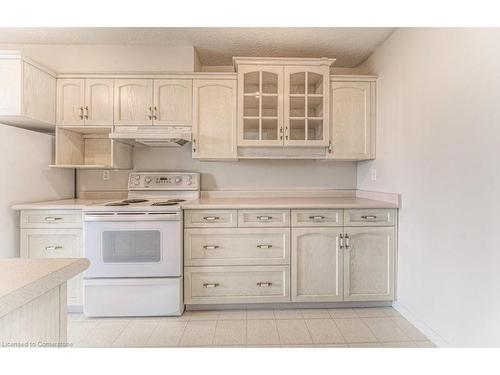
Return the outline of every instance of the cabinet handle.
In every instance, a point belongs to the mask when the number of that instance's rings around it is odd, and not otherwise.
[[[271,287],[272,285],[272,283],[270,282],[257,282],[257,286],[262,287]]]
[[[85,108],[86,113],[84,117],[86,118],[84,119],[88,119],[89,117],[89,108],[87,105]]]
[[[266,244],[268,245],[257,245],[257,248],[262,249],[268,249],[272,248],[272,245]]]
[[[217,245],[207,245],[203,246],[204,249],[209,250],[214,250],[219,248],[219,246]]]
[[[362,215],[361,218],[364,219],[375,219],[378,217],[375,215]]]
[[[281,125],[279,129],[280,136],[280,140],[283,140],[283,128]]]
[[[53,222],[58,221],[63,219],[60,217],[45,217],[44,220],[48,222]]]
[[[332,153],[333,151],[333,146],[331,141],[329,141],[328,149],[328,153]]]
[[[257,219],[259,220],[263,220],[265,221],[270,220],[274,217],[270,216],[257,216]]]
[[[152,108],[153,107],[149,106],[149,112],[148,116],[149,120],[152,120]]]
[[[285,129],[285,140],[288,140],[289,135],[288,132],[288,126],[286,126]]]
[[[206,288],[214,288],[219,286],[219,283],[205,283],[202,285]]]
[[[206,216],[202,218],[207,221],[212,221],[219,220],[220,218],[216,216]]]
[[[82,105],[80,108],[80,114],[79,116],[82,121],[84,118],[84,112],[83,114],[84,109]]]
[[[339,237],[339,248],[342,249],[344,248],[344,238],[342,234],[340,234]]]
[[[49,246],[46,246],[45,249],[46,251],[50,251],[63,249],[63,246],[57,245],[53,245]]]
[[[350,238],[348,234],[345,234],[345,247],[347,250],[350,246]]]
[[[156,120],[157,120],[157,108],[158,107],[154,106],[153,119]]]
[[[314,220],[324,220],[325,218],[325,216],[317,215],[315,216],[309,216],[309,219]]]
[[[192,142],[193,148],[192,150],[195,154],[196,152],[196,139],[193,139]]]

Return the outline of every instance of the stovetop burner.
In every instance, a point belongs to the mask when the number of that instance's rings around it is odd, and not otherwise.
[[[148,202],[148,200],[146,199],[125,199],[127,200],[123,200],[122,203],[128,203],[126,204],[135,203],[139,203]]]
[[[125,206],[129,205],[129,203],[123,202],[113,202],[105,204],[105,206]]]

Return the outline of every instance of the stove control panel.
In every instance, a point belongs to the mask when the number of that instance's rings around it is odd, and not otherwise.
[[[147,172],[134,172],[129,174],[128,187],[129,190],[193,190],[195,191],[200,189],[200,173],[194,173],[172,172],[167,173]]]

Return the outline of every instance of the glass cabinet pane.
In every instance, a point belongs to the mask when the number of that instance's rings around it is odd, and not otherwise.
[[[299,96],[301,97],[290,97],[290,117],[305,117],[305,97]]]
[[[244,119],[243,122],[243,139],[248,140],[258,140],[259,138],[259,119]]]
[[[278,97],[276,96],[263,96],[262,99],[262,116],[267,117],[271,116],[276,117],[278,114]]]
[[[253,96],[245,96],[244,99],[244,106],[243,113],[244,111],[244,116],[259,116],[259,96],[255,96],[251,95]]]
[[[305,72],[301,72],[297,73],[294,73],[290,75],[290,94],[305,94]]]
[[[303,119],[299,120],[290,120],[290,131],[289,136],[290,140],[304,140],[306,139],[305,134],[305,121],[306,120]]]
[[[245,74],[244,77],[244,93],[259,93],[260,80],[258,71],[254,72],[250,72]]]
[[[306,73],[308,74],[307,79],[308,77],[308,83],[307,87],[308,87],[307,93],[310,94],[322,95],[323,93],[323,75],[317,73],[311,72]]]
[[[262,140],[278,140],[278,123],[277,119],[262,119]]]
[[[322,140],[323,138],[323,120],[314,120],[308,119],[307,135],[307,139],[310,140]]]
[[[278,76],[277,74],[264,71],[262,71],[262,92],[266,94],[278,94]]]
[[[322,117],[323,115],[323,97],[314,97],[308,96],[307,99],[308,104],[307,107],[307,117]]]

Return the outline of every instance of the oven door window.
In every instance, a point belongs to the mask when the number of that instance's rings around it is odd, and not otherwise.
[[[125,231],[102,231],[102,255],[104,263],[156,263],[161,261],[161,233],[157,230],[129,230]]]

